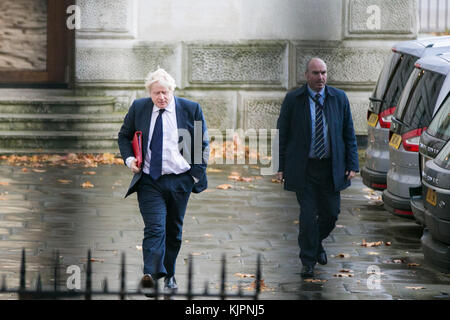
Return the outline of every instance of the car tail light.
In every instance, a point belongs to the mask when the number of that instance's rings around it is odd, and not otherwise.
[[[426,128],[422,128],[410,131],[402,135],[402,140],[403,146],[406,151],[414,152],[418,152],[419,150],[419,145],[420,137],[423,131],[424,131],[428,128],[424,127]]]
[[[409,210],[394,209],[394,212],[397,214],[407,216],[413,216],[413,212]]]
[[[379,114],[379,122],[381,127],[383,128],[387,128],[389,129],[391,125],[392,117],[395,111],[396,107],[393,107],[384,111]]]
[[[371,183],[371,185],[373,188],[386,189],[387,189],[387,184]]]

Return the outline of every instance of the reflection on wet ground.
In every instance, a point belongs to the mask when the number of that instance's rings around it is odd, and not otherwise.
[[[358,175],[350,188],[342,193],[342,208],[336,228],[325,242],[329,264],[316,267],[317,277],[306,281],[300,278],[301,266],[297,241],[299,208],[294,194],[283,190],[281,184],[272,181],[273,176],[262,176],[256,166],[218,166],[209,169],[209,189],[203,193],[192,195],[184,222],[183,244],[177,264],[177,280],[182,291],[186,288],[187,264],[188,253],[192,253],[194,260],[194,289],[202,291],[206,283],[211,292],[219,290],[221,257],[225,253],[227,260],[227,289],[234,291],[240,281],[249,290],[254,279],[257,255],[262,254],[264,286],[261,299],[450,299],[450,275],[439,272],[424,261],[420,240],[422,228],[413,221],[391,215],[377,204],[368,204],[367,191]],[[21,249],[25,247],[27,256],[27,287],[33,287],[39,272],[45,285],[53,285],[53,250],[59,250],[61,288],[66,289],[67,266],[76,265],[81,267],[83,285],[88,249],[92,249],[93,265],[93,287],[100,289],[103,278],[108,277],[110,290],[119,287],[120,254],[125,251],[127,266],[127,289],[136,289],[142,273],[142,254],[141,247],[143,226],[135,195],[123,200],[131,176],[126,166],[106,165],[87,169],[79,166],[46,167],[35,170],[1,165],[0,171],[0,274],[5,275],[9,288],[18,286]],[[251,179],[230,179],[230,173]],[[227,183],[232,187],[225,190],[216,187]],[[90,182],[94,187],[83,188],[82,183]],[[2,300],[16,297],[2,294]],[[147,299],[134,295],[131,299]]]

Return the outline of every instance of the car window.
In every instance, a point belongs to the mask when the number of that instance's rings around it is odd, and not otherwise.
[[[446,169],[450,169],[450,142],[447,142],[446,144],[440,152],[439,152],[434,161],[439,166]]]
[[[392,52],[385,64],[379,76],[376,87],[373,94],[373,97],[377,99],[382,99],[386,88],[388,83],[391,79],[392,75],[398,64],[401,57],[402,56],[398,53]]]
[[[386,93],[383,100],[385,101],[382,107],[382,111],[386,110],[390,108],[398,106],[398,103],[402,92],[408,80],[410,75],[414,70],[414,64],[418,58],[414,56],[403,54],[400,58],[396,68],[391,79],[390,83],[387,84],[387,88]]]
[[[448,95],[446,99],[434,117],[427,130],[429,134],[439,139],[446,140],[450,140],[450,95]]]
[[[417,84],[418,81],[423,74],[423,71],[419,69],[414,69],[414,70],[411,74],[404,88],[400,97],[400,100],[398,104],[394,114],[395,118],[400,119],[402,116],[404,110],[405,110],[408,103],[411,92],[412,92]]]
[[[422,70],[418,75],[414,84],[410,92],[409,96],[405,105],[401,107],[396,117],[408,126],[408,130],[412,128],[422,128],[428,126],[432,119],[432,114],[441,88],[445,79],[443,75],[438,73],[426,70]]]

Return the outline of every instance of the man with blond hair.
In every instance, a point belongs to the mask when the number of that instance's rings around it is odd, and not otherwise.
[[[118,135],[118,142],[122,158],[134,175],[125,197],[136,191],[140,210],[144,223],[143,255],[144,267],[141,285],[145,288],[153,288],[157,280],[164,277],[165,289],[176,290],[175,269],[176,259],[182,244],[182,227],[190,192],[199,193],[207,188],[206,166],[209,155],[209,144],[206,124],[201,108],[198,103],[174,96],[176,86],[174,78],[164,70],[160,68],[148,75],[145,81],[145,87],[150,97],[135,100],[131,105]],[[136,131],[142,131],[142,163],[139,167],[132,148],[132,140]]]

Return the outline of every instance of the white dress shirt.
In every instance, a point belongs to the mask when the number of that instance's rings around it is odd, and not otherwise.
[[[176,112],[175,99],[173,98],[162,114],[163,134],[162,166],[162,175],[169,174],[180,174],[190,170],[191,167],[181,154],[178,147],[178,138],[179,140]],[[143,164],[143,172],[149,175],[151,155],[150,145],[153,132],[160,108],[159,108],[154,104],[150,123],[149,136],[146,155]],[[129,157],[126,160],[127,167],[131,167],[131,162],[135,157]]]

